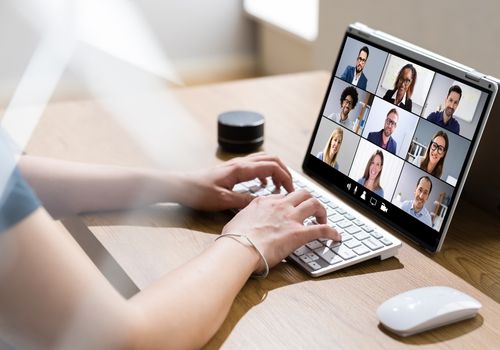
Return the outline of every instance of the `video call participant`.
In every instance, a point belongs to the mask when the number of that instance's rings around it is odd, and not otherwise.
[[[328,118],[344,126],[350,130],[354,124],[349,120],[349,114],[352,109],[354,109],[358,101],[358,93],[355,87],[351,86],[347,86],[343,91],[340,98],[340,108],[341,106],[340,112],[329,114]]]
[[[431,179],[427,176],[422,176],[417,182],[417,186],[414,193],[414,199],[403,202],[401,209],[431,227],[432,227],[432,219],[430,214],[424,206],[430,195],[432,188],[432,183]]]
[[[446,98],[444,104],[445,109],[442,111],[430,113],[427,120],[432,122],[454,133],[459,134],[460,132],[460,125],[456,118],[452,117],[458,107],[462,96],[462,89],[457,85],[452,85],[448,91],[448,94]]]
[[[342,128],[338,127],[334,129],[328,141],[325,146],[323,151],[322,151],[317,154],[317,158],[318,158],[333,167],[338,170],[338,164],[336,160],[341,145],[343,140],[343,132]]]
[[[412,102],[411,98],[417,78],[417,72],[412,64],[407,64],[401,68],[399,72],[396,80],[394,83],[394,89],[388,90],[384,96],[383,99],[394,104],[399,107],[411,112],[412,110]]]
[[[415,158],[413,162],[414,165],[419,166],[423,170],[434,176],[439,178],[442,176],[444,164],[448,147],[448,136],[445,132],[441,131],[436,132],[429,143],[427,150],[424,156],[420,156]]]
[[[367,79],[363,72],[363,70],[369,55],[369,50],[367,46],[363,46],[360,50],[356,62],[356,67],[348,65],[341,76],[341,79],[350,83],[353,85],[358,87],[364,90],[366,90],[367,83]]]
[[[382,197],[384,196],[384,192],[380,184],[380,179],[384,163],[384,159],[382,151],[378,150],[369,158],[366,166],[363,177],[358,180],[358,183],[362,185],[373,192]]]
[[[399,116],[396,108],[392,108],[388,113],[385,120],[383,129],[377,132],[369,132],[367,139],[371,142],[393,154],[396,154],[397,143],[391,136],[396,129]]]

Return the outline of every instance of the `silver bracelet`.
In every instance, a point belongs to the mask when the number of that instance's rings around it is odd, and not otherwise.
[[[237,238],[244,238],[253,249],[257,252],[264,263],[265,264],[265,268],[264,272],[259,274],[254,273],[253,272],[252,277],[256,278],[263,279],[267,277],[269,273],[269,266],[267,261],[265,257],[248,236],[242,234],[226,233],[227,234],[222,234],[215,239],[215,241],[223,237],[226,237],[231,238],[236,241],[240,243],[244,244],[244,242],[242,242]]]

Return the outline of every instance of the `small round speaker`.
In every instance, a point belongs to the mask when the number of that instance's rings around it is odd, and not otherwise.
[[[227,152],[238,153],[244,153],[253,152],[259,149],[262,145],[264,141],[264,117],[258,113],[250,111],[229,111],[218,115],[218,140],[219,146]]]

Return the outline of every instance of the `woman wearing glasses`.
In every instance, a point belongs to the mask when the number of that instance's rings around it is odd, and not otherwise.
[[[440,130],[434,134],[429,144],[426,152],[424,156],[420,156],[415,158],[412,164],[419,166],[421,169],[438,178],[440,178],[443,172],[443,168],[449,143],[448,136],[445,132]]]
[[[410,112],[411,112],[412,108],[412,102],[411,98],[417,78],[417,72],[415,68],[412,64],[407,64],[401,68],[398,74],[398,76],[394,84],[394,89],[387,91],[383,98],[383,99],[396,105]]]

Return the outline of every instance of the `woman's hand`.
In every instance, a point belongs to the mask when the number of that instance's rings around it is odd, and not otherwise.
[[[294,191],[291,174],[279,158],[262,153],[257,153],[245,157],[235,158],[221,165],[214,168],[198,171],[182,175],[183,190],[178,195],[178,202],[184,205],[197,209],[213,211],[237,208],[240,209],[248,205],[254,198],[249,194],[243,194],[231,191],[235,184],[257,178],[265,184],[266,182],[266,177],[272,177],[274,185],[278,188],[282,185],[289,193]]]
[[[270,267],[277,264],[297,248],[315,239],[322,238],[327,238],[339,241],[341,237],[337,231],[326,224],[326,211],[322,204],[309,193],[303,189],[286,195],[272,195],[265,197],[258,197],[244,209],[237,214],[224,228],[222,234],[228,233],[243,234],[249,237],[265,257]],[[315,217],[318,224],[314,225],[304,226],[303,221],[310,216]],[[255,271],[262,271],[264,266],[261,260]]]

